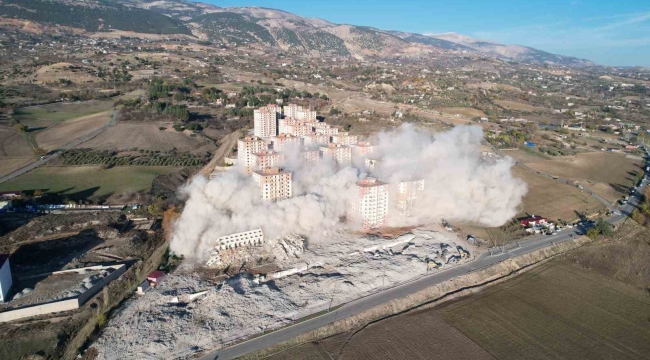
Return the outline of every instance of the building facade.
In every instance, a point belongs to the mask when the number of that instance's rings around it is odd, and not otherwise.
[[[350,165],[352,160],[351,151],[350,147],[345,145],[337,144],[331,144],[331,143],[326,146],[321,146],[320,151],[323,159],[330,159],[334,160],[337,164],[341,166],[345,166]]]
[[[276,200],[290,198],[292,195],[292,173],[276,167],[272,168],[266,168],[259,170],[253,171],[253,177],[259,188],[263,199],[268,200]]]
[[[263,150],[262,152],[256,153],[252,155],[254,164],[254,170],[272,167],[276,167],[281,166],[285,159],[285,155],[272,150]]]
[[[290,134],[282,134],[271,138],[272,147],[274,151],[279,152],[286,151],[287,148],[299,148],[301,145],[301,138]]]
[[[254,110],[254,135],[260,137],[271,137],[277,135],[277,122],[279,115],[278,111],[278,107],[274,105],[271,105]]]
[[[347,132],[340,132],[330,137],[333,144],[334,143],[345,145],[353,145],[357,144],[359,138],[355,135],[351,135]]]
[[[262,139],[258,137],[252,136],[248,136],[238,141],[238,146],[237,163],[241,168],[244,173],[250,173],[255,167],[255,160],[253,154],[259,153],[263,151],[267,150],[268,147],[266,142]]]
[[[371,143],[365,141],[361,141],[356,144],[350,145],[350,147],[352,152],[352,156],[356,159],[357,158],[366,158],[374,152],[375,148]]]
[[[424,179],[420,179],[418,180],[406,181],[402,181],[398,183],[397,190],[397,208],[400,213],[405,216],[411,216],[412,211],[416,204],[416,203],[421,196],[424,190]]]
[[[386,224],[388,212],[389,190],[389,185],[385,183],[379,182],[376,178],[368,177],[357,182],[355,192],[355,196],[351,201],[349,209],[349,216],[361,223],[361,228],[365,230],[382,227]]]
[[[255,246],[263,244],[264,240],[264,235],[262,230],[263,229],[259,228],[254,230],[232,234],[221,237],[217,239],[217,243],[215,249],[221,250],[229,249],[250,246]]]
[[[325,146],[329,144],[330,137],[326,135],[320,134],[312,133],[310,134],[301,136],[304,145],[306,146],[317,145],[322,146],[320,145]]]
[[[320,161],[320,151],[317,149],[302,148],[300,152],[300,155],[303,160],[308,163],[316,163]]]

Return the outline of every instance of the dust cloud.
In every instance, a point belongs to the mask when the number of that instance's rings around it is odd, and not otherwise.
[[[263,200],[252,178],[237,171],[229,171],[211,181],[201,175],[179,190],[179,195],[186,200],[184,211],[175,225],[171,245],[171,251],[197,261],[206,260],[218,237],[237,232],[246,231],[261,227],[268,239],[293,233],[304,235],[312,241],[327,241],[331,231],[354,226],[343,221],[349,201],[353,196],[355,182],[369,175],[361,162],[357,161],[351,166],[339,169],[333,161],[322,161],[316,164],[305,163],[297,154],[297,150],[289,150],[284,168],[293,172],[293,198],[272,202]],[[481,158],[480,146],[483,135],[480,126],[458,126],[449,131],[433,135],[421,131],[411,125],[405,124],[394,130],[380,133],[370,139],[377,147],[371,158],[380,160],[371,175],[393,186],[403,180],[424,179],[425,187],[409,217],[400,216],[396,208],[395,191],[391,190],[388,226],[403,226],[438,221],[443,218],[452,221],[466,221],[488,226],[500,226],[514,216],[527,190],[525,182],[512,176],[511,169],[515,162],[508,157],[495,160]]]

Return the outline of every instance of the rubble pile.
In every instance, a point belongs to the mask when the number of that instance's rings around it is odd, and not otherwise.
[[[414,230],[410,233],[390,240],[361,237],[345,232],[333,234],[334,239],[329,244],[316,244],[305,249],[304,239],[297,237],[279,239],[273,250],[279,267],[285,271],[297,269],[292,275],[261,282],[257,276],[239,275],[216,285],[196,274],[184,275],[179,272],[170,275],[158,286],[140,297],[132,297],[111,320],[94,346],[100,354],[99,359],[154,359],[163,354],[170,358],[183,358],[204,350],[210,350],[263,331],[279,327],[294,320],[337,305],[426,274],[430,257],[458,256],[457,262],[469,261],[474,250],[450,234],[431,231]],[[207,293],[188,303],[178,303],[183,295],[194,294],[203,291]],[[466,255],[459,254],[458,247],[465,251]],[[453,266],[449,261],[442,266]]]

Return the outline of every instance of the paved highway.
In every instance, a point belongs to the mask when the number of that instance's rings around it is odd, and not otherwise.
[[[223,349],[215,351],[200,358],[201,360],[216,359],[223,360],[232,359],[267,348],[344,318],[356,315],[377,306],[412,294],[470,272],[496,264],[506,259],[530,253],[551,245],[571,240],[577,235],[585,234],[589,225],[579,227],[567,228],[554,235],[537,235],[501,248],[495,248],[491,249],[473,262],[430,274],[401,285],[352,301],[333,311],[324,314]],[[607,221],[612,224],[617,224],[630,215],[641,198],[642,189],[649,184],[645,176],[641,184],[630,198],[626,205],[618,209],[618,213],[608,218]]]
[[[116,124],[116,120],[120,110],[115,109],[110,120],[107,124],[87,135],[77,139],[67,144],[61,148],[51,152],[46,156],[26,166],[0,178],[0,183],[8,181],[33,170],[53,159],[57,158],[61,152],[74,148],[82,143],[87,141],[97,136],[110,127]]]

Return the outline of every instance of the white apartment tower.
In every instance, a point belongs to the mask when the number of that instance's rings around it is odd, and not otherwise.
[[[364,141],[361,141],[356,144],[354,144],[350,145],[351,151],[352,151],[352,155],[355,159],[358,158],[365,158],[372,154],[374,152],[375,148],[373,145],[368,142]]]
[[[384,226],[387,220],[389,195],[389,185],[385,183],[379,182],[376,178],[368,177],[357,182],[355,196],[351,202],[348,215],[353,219],[361,222],[361,229],[367,230]]]
[[[355,135],[351,135],[347,132],[339,132],[339,133],[332,136],[331,135],[332,143],[335,143],[345,145],[352,145],[357,144],[359,138]]]
[[[412,210],[421,196],[424,190],[424,179],[418,179],[420,180],[403,181],[399,182],[397,192],[397,207],[400,213],[405,216],[411,216]]]
[[[290,134],[280,134],[280,135],[270,138],[274,152],[275,151],[280,152],[287,150],[287,148],[296,148],[300,147],[301,143],[301,138]]]
[[[349,146],[338,144],[331,144],[331,143],[326,146],[321,146],[320,149],[323,159],[333,159],[338,165],[342,166],[346,166],[351,164],[352,157],[351,154],[351,150]]]
[[[279,107],[273,105],[270,105],[254,110],[254,135],[263,138],[275,136],[277,135],[277,122],[279,115]]]
[[[238,146],[237,163],[241,168],[244,173],[250,173],[255,167],[255,159],[253,155],[254,154],[267,150],[267,146],[266,142],[262,139],[258,137],[254,136],[248,136],[238,141]]]
[[[255,170],[266,168],[278,167],[283,163],[285,159],[285,155],[272,150],[263,150],[259,152],[252,155]]]
[[[253,171],[253,178],[257,184],[261,192],[262,198],[266,200],[276,200],[290,198],[292,195],[292,176],[291,172],[283,170],[274,166],[273,168],[266,168],[259,170]]]

